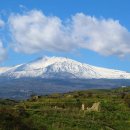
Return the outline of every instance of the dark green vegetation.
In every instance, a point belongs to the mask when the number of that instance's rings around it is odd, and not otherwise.
[[[128,88],[123,88],[108,90],[96,90],[80,91],[64,94],[54,94],[46,96],[33,96],[29,99],[30,100],[17,102],[12,100],[0,100],[0,130],[130,130],[130,87],[126,87]],[[88,112],[87,107],[91,108],[90,107],[96,102],[100,103],[99,111],[89,111]],[[81,110],[81,107],[83,103],[85,106],[85,110]]]

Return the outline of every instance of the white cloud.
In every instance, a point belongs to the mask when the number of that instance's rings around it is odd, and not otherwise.
[[[82,13],[78,13],[73,16],[72,17],[67,24],[66,21],[63,21],[59,18],[55,16],[45,16],[41,11],[33,10],[31,11],[26,13],[21,15],[22,14],[14,14],[10,16],[9,20],[10,28],[12,36],[13,48],[14,46],[15,51],[22,52],[29,54],[34,53],[41,51],[69,51],[81,48],[89,49],[99,53],[103,55],[112,55],[123,56],[127,54],[130,54],[130,32],[117,21],[112,19],[103,19],[105,18],[100,19],[86,15]]]
[[[26,53],[33,53],[38,52],[43,50],[52,51],[66,51],[70,50],[71,43],[71,39],[67,30],[62,24],[62,22],[58,17],[50,16],[45,16],[42,12],[34,10],[35,11],[28,12],[28,13],[24,15],[20,15],[20,14],[10,16],[9,20],[11,32],[12,32],[13,44],[15,50],[18,51]]]
[[[3,27],[5,25],[4,21],[0,19],[0,27]]]
[[[0,62],[3,61],[6,57],[6,51],[3,46],[1,39],[0,42]]]
[[[3,46],[3,44],[0,38],[0,62],[2,62],[6,57],[6,50]],[[0,28],[4,26],[5,25],[4,21],[0,19]]]
[[[112,19],[98,19],[94,17],[83,15],[85,14],[80,13],[73,16],[73,26],[74,30],[73,33],[76,38],[77,38],[76,40],[80,45],[80,47],[86,48],[97,52],[104,55],[114,55],[123,56],[126,54],[130,53],[130,32],[117,21],[115,21]]]

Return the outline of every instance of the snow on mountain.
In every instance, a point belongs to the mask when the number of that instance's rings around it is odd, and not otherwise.
[[[0,74],[1,74],[9,70],[11,68],[9,67],[0,67]]]
[[[2,71],[4,72],[0,74],[0,76],[16,78],[31,77],[51,78],[69,78],[88,79],[93,79],[91,78],[99,79],[103,78],[108,79],[130,79],[130,73],[128,73],[124,71],[122,71],[97,67],[87,64],[81,63],[77,61],[71,59],[60,57],[44,57],[28,63],[26,64],[18,65],[6,71]]]

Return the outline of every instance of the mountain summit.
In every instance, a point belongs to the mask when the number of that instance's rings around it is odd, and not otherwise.
[[[69,78],[88,79],[126,79],[130,79],[130,73],[128,73],[124,71],[122,71],[97,67],[87,64],[81,63],[77,61],[68,58],[60,57],[43,57],[34,61],[24,64],[18,65],[6,70],[1,72],[0,76],[4,77],[19,78],[24,78],[28,77],[35,78],[33,77],[48,78],[53,78],[58,79],[60,78],[64,79]]]

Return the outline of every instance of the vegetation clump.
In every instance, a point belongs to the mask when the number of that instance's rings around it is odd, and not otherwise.
[[[32,95],[29,99],[25,101],[21,101],[17,102],[12,100],[6,100],[0,99],[0,130],[129,130],[130,128],[130,87],[124,87],[126,88],[121,88],[109,90],[93,90],[79,91],[62,94],[54,94],[46,96],[42,96]]]

